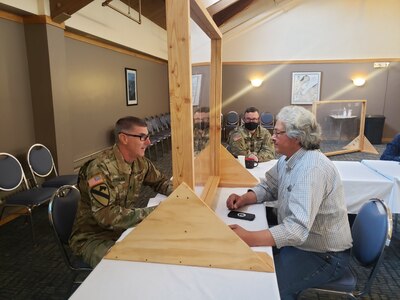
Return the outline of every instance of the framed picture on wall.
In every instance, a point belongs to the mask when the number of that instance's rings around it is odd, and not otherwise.
[[[292,89],[291,104],[295,105],[300,104],[312,104],[320,99],[320,90],[321,76],[321,72],[292,72]]]
[[[138,104],[137,85],[137,71],[134,69],[125,68],[126,91],[126,98],[127,104],[128,106],[132,105],[136,105]]]

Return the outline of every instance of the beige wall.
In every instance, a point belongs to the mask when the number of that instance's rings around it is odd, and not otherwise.
[[[400,110],[400,88],[398,84],[400,80],[400,62],[391,62],[389,68],[383,69],[373,69],[373,62],[341,62],[335,63],[319,63],[261,64],[225,64],[223,68],[223,106],[222,111],[225,115],[230,109],[241,113],[249,106],[256,106],[261,111],[268,111],[275,114],[284,106],[291,104],[292,72],[315,71],[321,72],[321,100],[362,100],[367,99],[367,114],[386,116],[386,120],[383,138],[390,138],[400,131],[400,120],[397,115]],[[364,87],[355,87],[350,79],[356,74],[370,74]],[[253,88],[250,84],[250,79],[254,74],[266,78],[261,87]]]
[[[155,62],[116,52],[112,50],[102,48],[72,39],[66,38],[66,62],[67,77],[66,86],[68,90],[68,100],[70,104],[72,143],[80,146],[72,149],[74,159],[101,149],[110,145],[110,133],[116,120],[121,117],[129,115],[144,117],[167,112],[169,111],[168,82],[167,64]],[[125,81],[125,68],[137,69],[137,81],[138,105],[126,106]]]
[[[169,108],[167,62],[126,51],[122,53],[106,48],[65,37],[62,29],[46,24],[33,24],[25,25],[18,21],[0,19],[0,34],[10,42],[0,44],[0,82],[1,86],[0,93],[0,152],[9,152],[24,160],[28,148],[35,142],[44,143],[51,149],[58,163],[60,173],[70,173],[73,169],[73,161],[83,156],[111,145],[110,131],[117,119],[127,115],[143,117],[168,112]],[[127,107],[125,92],[125,67],[137,70],[138,98],[138,105]]]
[[[0,34],[2,38],[0,45],[0,152],[9,152],[19,155],[28,149],[30,145],[34,143],[34,131],[28,64],[27,58],[23,25],[17,22],[0,19]]]

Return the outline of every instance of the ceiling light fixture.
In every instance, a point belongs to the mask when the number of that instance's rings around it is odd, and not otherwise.
[[[112,9],[125,16],[139,24],[141,24],[141,0],[138,1],[139,8],[138,15],[138,19],[135,18],[131,16],[130,10],[131,8],[130,4],[130,0],[128,2],[128,13],[126,13],[122,11],[118,8],[109,4],[113,1],[114,0],[107,0],[102,3],[103,8],[105,6],[106,6]]]

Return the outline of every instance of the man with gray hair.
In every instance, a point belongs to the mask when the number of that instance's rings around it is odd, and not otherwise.
[[[144,157],[146,148],[150,143],[146,122],[141,119],[131,116],[118,119],[115,125],[115,134],[116,144],[110,149],[103,151],[94,159],[84,164],[79,171],[78,187],[81,193],[81,198],[69,243],[75,255],[81,256],[85,262],[94,267],[99,263],[102,258],[125,230],[136,225],[152,212],[155,207],[146,207],[142,208],[139,202],[139,194],[142,186],[146,185],[152,187],[157,192],[168,196],[172,191],[172,183],[158,171],[151,161]]]
[[[278,225],[265,230],[257,231],[248,231],[235,224],[229,226],[250,246],[273,246],[276,271],[280,293],[282,299],[296,299],[296,295],[301,291],[307,288],[317,286],[340,277],[349,263],[349,250],[352,246],[352,239],[347,214],[342,183],[339,174],[332,162],[319,150],[320,136],[320,126],[311,112],[299,106],[286,106],[279,112],[272,137],[276,152],[282,154],[276,165],[265,174],[266,178],[258,185],[241,196],[232,193],[227,200],[227,207],[232,210],[251,204],[262,203],[268,201],[277,201],[277,209]]]

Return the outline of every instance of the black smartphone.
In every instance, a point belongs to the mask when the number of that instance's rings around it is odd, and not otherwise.
[[[228,217],[235,218],[243,220],[253,221],[255,219],[255,215],[250,213],[248,213],[237,211],[231,211],[228,213]]]

